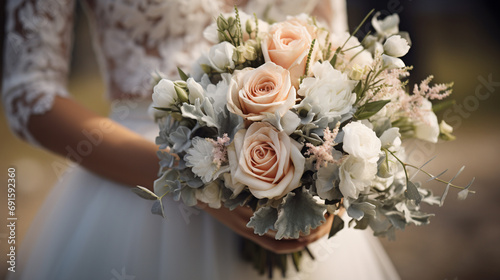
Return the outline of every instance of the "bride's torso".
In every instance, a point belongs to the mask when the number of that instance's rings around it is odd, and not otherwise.
[[[332,3],[341,1],[303,0],[233,0],[108,0],[84,0],[88,16],[91,22],[95,48],[100,66],[108,89],[108,96],[112,99],[121,98],[127,96],[142,96],[151,94],[152,75],[156,72],[160,72],[170,78],[177,79],[177,66],[187,71],[200,54],[210,46],[203,38],[203,30],[221,13],[232,12],[234,5],[245,12],[250,14],[254,13],[261,18],[268,18],[272,20],[283,20],[286,15],[295,15],[303,12],[312,13],[321,6],[331,10]]]

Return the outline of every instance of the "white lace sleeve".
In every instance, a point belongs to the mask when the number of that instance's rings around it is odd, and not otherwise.
[[[74,4],[74,0],[12,0],[7,3],[6,12],[7,16],[5,38],[2,99],[5,110],[11,129],[20,137],[32,143],[37,144],[29,132],[27,127],[30,116],[34,114],[42,114],[51,109],[55,95],[67,96],[66,81],[69,65]]]

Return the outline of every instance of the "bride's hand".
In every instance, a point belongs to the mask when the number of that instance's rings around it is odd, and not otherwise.
[[[270,231],[262,236],[255,234],[253,229],[246,226],[253,214],[252,210],[248,207],[238,207],[232,211],[224,207],[217,209],[210,208],[205,204],[199,202],[198,206],[238,234],[252,241],[269,250],[279,254],[290,253],[302,250],[308,245],[329,233],[333,220],[333,215],[327,215],[325,223],[310,231],[310,235],[302,235],[297,239],[289,239],[275,240],[275,232]]]

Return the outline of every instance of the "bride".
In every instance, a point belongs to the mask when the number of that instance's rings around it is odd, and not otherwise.
[[[242,236],[278,253],[300,250],[308,244],[316,258],[315,262],[305,257],[301,273],[290,273],[289,279],[398,279],[397,274],[378,241],[367,232],[348,229],[328,240],[325,235],[330,230],[327,222],[308,235],[297,240],[276,241],[272,236],[256,236],[246,225],[250,216],[246,209],[229,209],[191,208],[172,200],[165,204],[166,219],[150,214],[150,203],[138,198],[129,188],[140,184],[151,189],[158,170],[157,146],[153,143],[159,128],[147,115],[152,89],[151,73],[158,71],[176,79],[176,66],[187,70],[193,59],[206,48],[202,34],[205,27],[221,12],[229,12],[235,3],[247,13],[255,13],[262,18],[281,20],[286,16],[304,12],[314,14],[335,32],[347,31],[345,4],[343,0],[248,1],[200,0],[152,0],[82,1],[91,22],[95,49],[107,87],[107,97],[112,101],[111,116],[101,117],[71,99],[65,85],[69,69],[74,0],[10,0],[7,5],[6,35],[16,39],[17,44],[6,44],[2,98],[11,128],[22,139],[79,163],[64,175],[48,197],[25,239],[17,261],[16,272],[7,274],[9,279],[265,279],[239,257],[239,243]]]

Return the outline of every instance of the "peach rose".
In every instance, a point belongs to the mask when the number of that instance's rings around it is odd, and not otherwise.
[[[264,112],[273,113],[277,112],[282,116],[295,104],[296,96],[296,90],[291,84],[289,72],[285,69],[271,62],[268,62],[255,69],[251,68],[246,68],[235,73],[232,78],[229,87],[227,99],[227,106],[229,111],[251,121],[259,121],[265,118]]]
[[[293,18],[286,21],[274,24],[270,28],[268,36],[264,38],[261,45],[264,58],[266,62],[271,61],[289,70],[293,86],[298,88],[301,76],[305,74],[305,69],[307,58],[312,41],[316,37],[314,32],[315,28],[303,20],[297,18]]]
[[[300,186],[300,180],[304,171],[304,167],[305,159],[300,151],[301,147],[299,143],[292,139],[284,132],[279,132],[271,125],[265,122],[257,122],[250,125],[248,129],[244,129],[237,132],[232,143],[228,148],[228,157],[231,168],[230,178],[232,182],[225,182],[229,187],[245,185],[256,198],[278,198],[283,196],[294,189]]]

